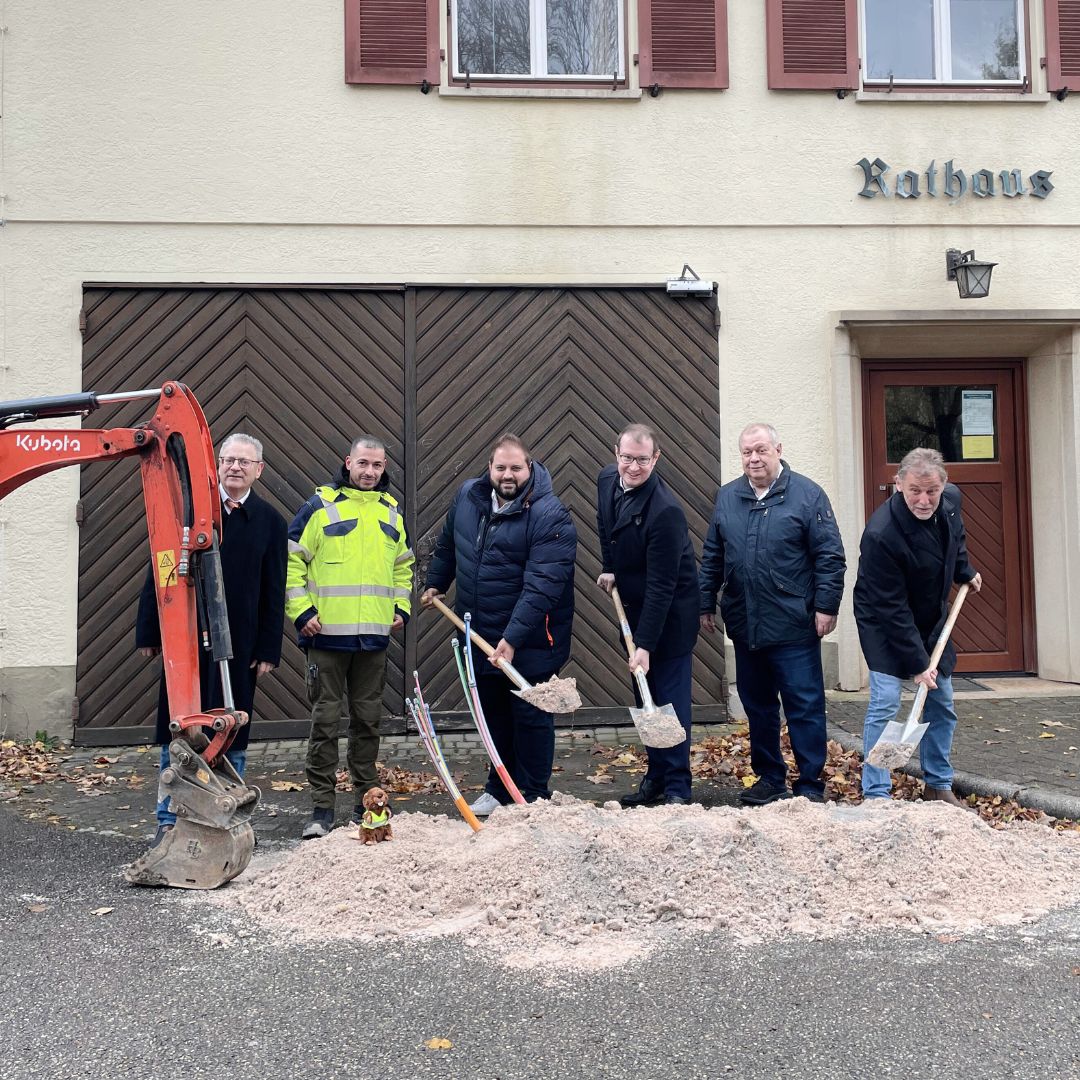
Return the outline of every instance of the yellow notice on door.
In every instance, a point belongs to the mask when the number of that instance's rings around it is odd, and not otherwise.
[[[962,435],[962,454],[964,460],[987,460],[994,458],[994,435]]]
[[[155,553],[155,562],[157,569],[159,587],[163,588],[175,581],[176,565],[175,550],[171,549]]]

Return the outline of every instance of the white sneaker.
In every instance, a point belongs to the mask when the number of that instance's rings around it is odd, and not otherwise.
[[[480,817],[489,815],[501,806],[500,802],[492,795],[486,791],[470,805],[470,809],[476,816]]]

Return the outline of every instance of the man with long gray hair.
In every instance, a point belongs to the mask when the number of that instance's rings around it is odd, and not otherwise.
[[[336,482],[319,487],[290,524],[286,609],[298,632],[298,642],[307,654],[307,691],[313,708],[306,771],[313,802],[313,816],[302,832],[304,840],[326,835],[334,825],[339,719],[346,700],[350,719],[347,758],[356,803],[353,819],[358,825],[364,812],[362,802],[365,791],[378,785],[376,765],[388,645],[391,633],[402,630],[410,613],[414,556],[408,544],[402,513],[396,499],[389,494],[385,443],[371,435],[360,435],[354,440]]]
[[[936,668],[929,668],[930,655],[947,617],[951,586],[967,583],[978,593],[982,577],[969,566],[959,490],[949,482],[942,455],[936,449],[914,448],[901,460],[895,480],[898,489],[871,517],[862,535],[854,607],[863,652],[869,668],[870,698],[864,725],[864,753],[869,753],[899,710],[902,681],[908,677],[929,690],[922,720],[929,725],[919,744],[925,783],[923,798],[962,805],[952,790],[951,742],[956,724],[951,676],[956,662],[956,650],[950,640]],[[890,798],[891,789],[890,771],[863,763],[862,784],[864,798]]]

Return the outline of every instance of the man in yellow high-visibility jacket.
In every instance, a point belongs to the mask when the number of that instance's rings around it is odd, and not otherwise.
[[[338,725],[343,699],[347,700],[350,719],[347,759],[356,800],[355,823],[363,816],[363,793],[379,783],[375,766],[379,745],[378,729],[390,633],[402,630],[410,612],[414,557],[407,540],[402,513],[396,500],[388,494],[385,445],[373,436],[362,435],[355,439],[336,483],[322,487],[303,505],[290,526],[285,610],[299,632],[298,644],[307,651],[307,689],[313,709],[306,772],[314,806],[312,819],[303,830],[303,839],[325,836],[333,826],[338,758]]]

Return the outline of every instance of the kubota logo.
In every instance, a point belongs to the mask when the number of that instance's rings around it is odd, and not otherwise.
[[[30,452],[45,451],[66,451],[81,452],[80,438],[66,435],[54,438],[42,435],[19,434],[16,439],[16,446],[20,449]]]

